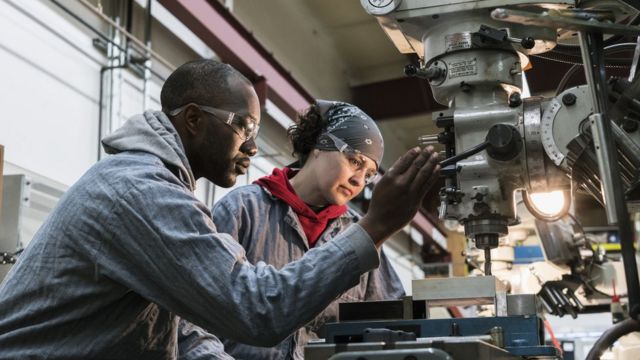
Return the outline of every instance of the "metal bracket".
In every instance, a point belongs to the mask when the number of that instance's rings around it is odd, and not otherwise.
[[[496,8],[491,13],[491,17],[496,20],[521,24],[530,25],[558,29],[558,28],[589,32],[596,32],[612,34],[629,35],[636,36],[640,34],[640,27],[636,26],[622,25],[609,22],[606,17],[602,17],[600,13],[593,13],[595,17],[588,20],[583,16],[577,16],[570,12],[551,9],[541,13],[501,8]],[[583,9],[580,14],[585,12]]]

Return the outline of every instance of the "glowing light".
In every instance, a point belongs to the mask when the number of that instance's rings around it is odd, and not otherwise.
[[[533,206],[540,212],[547,215],[555,215],[562,211],[565,204],[566,199],[562,190],[543,193],[534,193],[530,195],[530,198]]]

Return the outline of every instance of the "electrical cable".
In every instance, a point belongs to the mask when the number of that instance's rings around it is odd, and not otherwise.
[[[565,90],[566,86],[569,81],[575,74],[577,72],[583,69],[583,65],[581,61],[577,63],[573,63],[573,66],[568,70],[560,81],[556,89],[556,96]],[[636,45],[635,43],[620,43],[607,46],[604,49],[604,55],[609,55],[614,54],[625,51],[634,50]],[[627,59],[627,63],[631,62]],[[629,63],[626,67],[630,67]],[[569,61],[564,63],[570,63]]]
[[[564,44],[559,44],[559,42],[553,50],[562,53],[567,53],[580,54],[580,45]],[[626,2],[632,7],[638,11],[635,15],[631,16],[627,22],[623,25],[636,25],[640,24],[640,10],[631,4],[627,1],[623,1]],[[605,46],[611,45],[619,41],[625,37],[621,35],[613,35],[603,41]],[[576,2],[576,8],[590,10],[587,8],[582,8],[582,1]]]
[[[604,332],[600,338],[596,341],[585,359],[586,360],[596,360],[600,358],[604,351],[610,347],[616,341],[621,337],[632,332],[640,331],[640,321],[630,318],[620,322]]]

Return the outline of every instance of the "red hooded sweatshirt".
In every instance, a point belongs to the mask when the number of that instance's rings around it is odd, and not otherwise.
[[[258,179],[255,183],[265,188],[272,194],[289,205],[297,215],[304,232],[307,238],[310,248],[314,246],[322,233],[326,228],[329,221],[338,217],[347,211],[347,205],[329,205],[317,213],[298,196],[288,180],[298,172],[287,167],[282,169],[274,168],[272,174]]]

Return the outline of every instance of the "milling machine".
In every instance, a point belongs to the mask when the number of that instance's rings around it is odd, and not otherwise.
[[[440,191],[440,219],[461,224],[467,237],[483,252],[484,276],[470,279],[414,280],[412,298],[397,302],[358,305],[364,310],[345,304],[341,309],[341,322],[329,326],[326,343],[309,345],[305,351],[309,359],[349,359],[466,359],[472,352],[477,359],[558,358],[562,355],[554,348],[544,345],[543,321],[537,316],[543,305],[546,310],[579,308],[580,301],[562,288],[546,287],[547,296],[509,294],[503,282],[492,276],[491,252],[520,220],[516,211],[518,198],[539,221],[553,223],[569,213],[572,196],[578,191],[591,195],[605,207],[609,224],[617,227],[621,243],[631,323],[627,332],[639,329],[637,321],[640,311],[640,289],[628,205],[637,205],[640,162],[640,104],[636,99],[640,94],[640,82],[635,75],[640,45],[630,47],[635,51],[630,78],[606,81],[604,53],[617,50],[618,45],[606,46],[604,34],[639,36],[640,28],[634,24],[640,9],[633,1],[579,2],[563,0],[536,1],[454,0],[446,2],[430,0],[360,0],[366,11],[375,17],[387,35],[401,53],[418,55],[419,65],[407,65],[405,73],[428,81],[436,101],[449,109],[433,113],[433,120],[442,133],[419,137],[421,145],[444,144],[447,158],[440,162],[446,185]],[[529,66],[529,56],[549,52],[562,40],[577,35],[587,84],[566,89],[549,98],[523,95],[523,73]],[[429,307],[435,304],[481,301],[477,299],[491,299],[494,306],[493,317],[440,320],[428,319]],[[561,191],[567,200],[558,215],[548,215],[537,209],[532,199],[533,193]]]

